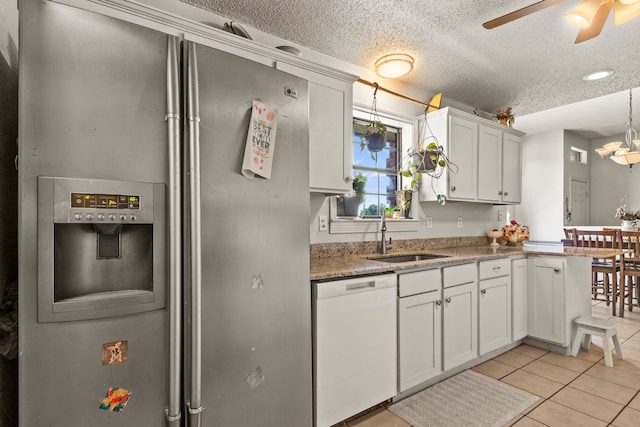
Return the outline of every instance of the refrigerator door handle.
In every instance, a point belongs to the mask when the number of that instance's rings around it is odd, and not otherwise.
[[[179,46],[177,37],[168,36],[167,49],[167,112],[166,116],[168,137],[169,178],[168,201],[169,232],[168,236],[169,268],[169,374],[168,382],[169,386],[168,406],[166,410],[167,426],[176,427],[180,425],[181,415],[181,363],[182,353],[181,344],[182,322],[182,305],[181,282],[182,277],[181,190],[181,156],[180,149],[181,127],[179,112],[180,108],[180,87],[178,53]]]
[[[196,54],[196,44],[192,42],[187,42],[187,109],[189,157],[190,225],[190,261],[191,325],[190,356],[191,360],[189,408],[189,426],[201,426],[201,414],[203,410],[201,399],[201,271],[201,220],[200,187],[199,99],[197,59]]]

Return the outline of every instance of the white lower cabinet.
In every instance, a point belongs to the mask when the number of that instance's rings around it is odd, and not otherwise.
[[[560,257],[531,257],[528,261],[528,336],[553,343],[566,346],[570,337],[565,336],[565,296],[564,277],[566,260]]]
[[[507,257],[479,262],[479,293],[478,297],[479,305],[479,352],[481,356],[491,351],[511,343],[511,296],[510,261]]]
[[[479,308],[479,348],[481,356],[487,353],[511,342],[511,289],[510,276],[504,276],[502,277],[480,281]]]
[[[399,390],[402,392],[440,374],[442,370],[441,353],[442,349],[441,342],[442,338],[441,305],[441,291],[434,291],[399,299]]]
[[[443,367],[445,371],[456,367],[477,357],[478,352],[477,341],[478,334],[477,299],[477,281],[443,289]]]
[[[525,338],[528,334],[527,321],[527,282],[528,260],[525,258],[511,261],[512,304],[512,340],[515,341]]]

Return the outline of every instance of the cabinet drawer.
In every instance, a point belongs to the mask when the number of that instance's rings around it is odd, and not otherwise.
[[[437,290],[439,290],[441,285],[441,280],[442,274],[440,269],[431,269],[433,270],[428,270],[404,274],[399,274],[399,296],[402,297]]]
[[[443,287],[449,287],[472,282],[476,281],[477,277],[477,268],[476,263],[465,264],[443,268]]]
[[[498,259],[483,261],[479,261],[479,278],[480,280],[508,275],[510,274],[510,260],[507,258]]]

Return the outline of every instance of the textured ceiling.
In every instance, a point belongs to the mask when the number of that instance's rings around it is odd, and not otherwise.
[[[640,86],[640,17],[620,26],[614,26],[612,12],[599,37],[579,44],[573,44],[578,30],[567,23],[564,15],[579,4],[581,0],[569,0],[492,30],[483,29],[482,23],[535,2],[536,0],[494,1],[464,0],[244,0],[180,0],[186,3],[334,57],[371,70],[376,59],[387,53],[399,52],[411,54],[416,61],[413,73],[399,80],[430,93],[443,92],[445,97],[488,112],[509,106],[520,116]],[[601,68],[615,69],[614,75],[600,82],[584,82],[582,75]]]

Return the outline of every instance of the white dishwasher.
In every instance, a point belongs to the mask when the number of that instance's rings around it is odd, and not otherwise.
[[[395,396],[397,381],[397,281],[395,273],[334,281],[313,282],[314,302],[313,306],[314,314],[314,403],[316,427],[327,427],[352,416],[368,408]]]

